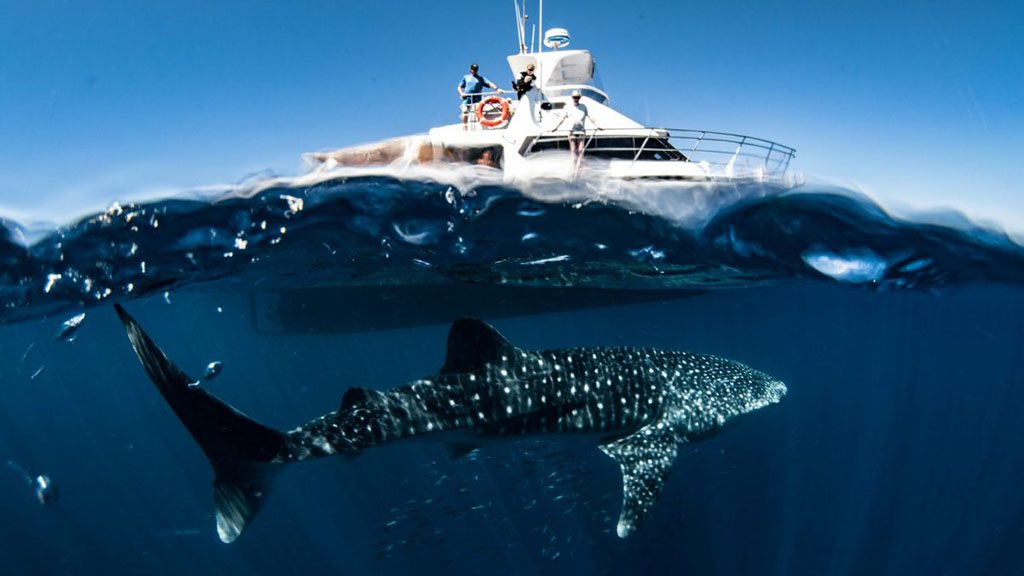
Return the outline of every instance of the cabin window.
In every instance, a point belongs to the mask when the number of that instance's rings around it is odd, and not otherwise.
[[[638,142],[632,137],[595,137],[588,142],[586,146],[584,155],[597,158],[610,159],[614,159],[633,160],[636,155],[637,148],[642,141]]]
[[[494,146],[474,147],[464,147],[448,146],[444,147],[443,154],[445,161],[450,162],[474,164],[494,168],[502,168],[503,147],[499,145]]]

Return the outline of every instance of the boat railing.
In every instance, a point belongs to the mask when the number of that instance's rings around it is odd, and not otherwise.
[[[740,134],[689,129],[647,128],[623,128],[619,129],[593,129],[585,131],[585,156],[630,161],[630,166],[639,161],[688,161],[704,165],[713,176],[735,177],[749,175],[781,176],[786,172],[791,161],[795,156],[795,149],[769,140]],[[524,156],[548,150],[568,150],[569,130],[558,130],[541,134],[531,142],[524,151]]]

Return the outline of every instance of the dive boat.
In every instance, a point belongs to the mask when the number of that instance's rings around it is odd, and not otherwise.
[[[344,167],[407,166],[452,163],[481,165],[500,171],[502,181],[513,182],[538,178],[575,179],[582,174],[604,178],[695,181],[784,180],[795,149],[757,137],[703,130],[650,127],[637,122],[613,108],[598,76],[593,55],[587,50],[567,49],[572,39],[564,27],[547,30],[539,47],[527,46],[525,30],[526,18],[517,5],[517,25],[520,51],[506,58],[514,78],[533,64],[537,81],[517,99],[495,92],[482,92],[470,111],[467,122],[432,128],[427,133],[401,137],[372,144],[307,154],[303,157],[318,172]],[[588,110],[584,131],[571,130],[567,118],[572,111],[574,94]],[[583,139],[582,159],[570,155],[571,139]]]

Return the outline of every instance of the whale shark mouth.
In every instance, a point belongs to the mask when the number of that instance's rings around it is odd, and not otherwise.
[[[768,396],[770,399],[771,403],[780,403],[786,395],[788,391],[787,387],[783,381],[773,380],[769,385],[768,392]]]

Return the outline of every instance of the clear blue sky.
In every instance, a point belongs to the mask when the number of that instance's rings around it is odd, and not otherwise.
[[[176,0],[71,2],[0,0],[0,214],[60,219],[146,193],[234,181],[268,168],[285,175],[299,172],[301,153],[420,131],[457,120],[456,83],[471,60],[503,87],[511,80],[503,57],[516,49],[512,1],[450,3],[414,1],[253,2]],[[887,203],[956,208],[995,219],[1018,233],[1024,225],[1024,1],[979,1],[649,1],[547,0],[544,25],[569,27],[576,47],[592,49],[614,105],[635,118],[666,126],[741,132],[776,140],[799,149],[795,168],[810,177],[859,188]]]

